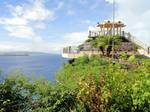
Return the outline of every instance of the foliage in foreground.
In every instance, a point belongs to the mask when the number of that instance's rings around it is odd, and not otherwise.
[[[24,76],[19,72],[13,73],[3,80],[0,80],[0,112],[17,112],[15,111],[32,112],[149,112],[150,108],[150,59],[140,59],[140,64],[138,59],[134,58],[133,56],[126,60],[121,60],[118,64],[118,62],[115,63],[110,59],[101,58],[96,56],[93,56],[89,58],[85,56],[76,60],[70,64],[68,63],[64,64],[63,68],[58,72],[56,79],[56,83],[52,84],[44,79],[41,78],[32,80]]]

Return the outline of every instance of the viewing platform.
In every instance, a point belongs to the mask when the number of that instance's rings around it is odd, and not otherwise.
[[[135,37],[128,32],[128,33],[123,30],[123,29],[126,25],[122,23],[124,22],[119,21],[114,23],[110,21],[105,21],[101,23],[97,23],[96,28],[100,30],[95,31],[93,30],[94,31],[89,31],[89,36],[87,37],[92,38],[100,38],[100,36],[113,36],[117,35],[123,37],[129,41],[128,43],[122,43],[122,47],[126,46],[126,48],[133,49],[133,50],[136,48],[132,48],[134,43],[140,47],[137,51],[139,54],[144,55],[148,57],[150,57],[150,46],[147,45],[140,41]],[[79,49],[79,47],[72,46],[66,47],[63,49],[62,57],[67,58],[76,58],[86,55],[90,56],[93,55],[98,55],[103,54],[98,50],[100,49],[92,48],[92,46],[88,43],[86,42],[82,45],[84,45],[84,49]],[[132,45],[129,44],[133,43],[132,44]],[[131,51],[130,53],[132,53]]]

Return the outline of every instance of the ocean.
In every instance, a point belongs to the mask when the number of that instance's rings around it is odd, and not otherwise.
[[[67,59],[62,58],[61,55],[47,54],[32,54],[28,56],[0,56],[0,69],[2,72],[1,74],[4,76],[6,76],[12,72],[13,71],[19,70],[20,71],[27,76],[32,77],[39,77],[41,76],[48,80],[53,81],[55,81],[55,76],[57,72],[66,61],[67,63]]]

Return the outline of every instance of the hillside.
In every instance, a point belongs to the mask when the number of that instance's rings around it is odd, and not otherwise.
[[[121,57],[119,61],[115,61],[110,58],[95,56],[89,57],[85,56],[74,60],[73,60],[68,63],[64,64],[61,70],[57,73],[56,82],[55,84],[51,84],[50,82],[40,78],[34,79],[30,79],[22,75],[22,73],[15,73],[11,74],[5,79],[1,80],[0,85],[0,94],[1,98],[0,103],[0,112],[7,112],[25,111],[42,112],[149,112],[150,108],[150,80],[149,82],[150,74],[150,59],[132,56],[128,57]]]

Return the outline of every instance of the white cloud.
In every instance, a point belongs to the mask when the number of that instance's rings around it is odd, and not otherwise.
[[[51,42],[45,41],[40,39],[40,36],[38,41],[37,39],[33,42],[31,42],[33,43],[27,46],[28,48],[27,52],[28,51],[35,51],[39,52],[43,51],[41,52],[60,54],[62,51],[64,47],[71,46],[78,46],[78,45],[83,43],[87,38],[87,33],[85,32],[71,32],[73,33],[69,33],[65,34],[62,40],[54,41],[56,42]],[[2,45],[1,42],[0,44]]]
[[[100,31],[100,28],[99,28],[95,26],[89,26],[88,29],[88,31]]]
[[[113,0],[105,0],[106,2],[113,3]]]
[[[62,51],[63,47],[65,47],[69,45],[78,45],[85,41],[87,39],[88,33],[89,32],[74,32],[65,34],[63,39],[59,40],[58,40],[55,42],[49,42],[45,40],[42,40],[44,39],[35,33],[34,28],[39,29],[44,29],[46,26],[43,21],[47,19],[53,20],[52,19],[54,18],[54,14],[55,12],[51,10],[49,10],[44,6],[44,2],[41,0],[31,0],[29,1],[33,4],[28,5],[16,6],[9,5],[9,9],[11,10],[11,17],[0,17],[0,23],[8,33],[8,35],[15,37],[20,38],[28,39],[28,43],[18,42],[11,42],[9,41],[5,42],[1,41],[0,44],[0,51],[39,51],[53,53],[59,53]],[[59,2],[57,7],[53,10],[57,11],[60,10],[63,6],[64,5],[63,2]],[[76,13],[72,10],[69,11],[71,12],[67,12],[71,15],[73,15]],[[88,19],[86,22],[89,23]]]
[[[90,7],[91,10],[96,10],[96,8],[100,7],[100,5],[102,1],[103,0],[96,0],[93,2],[92,3]]]
[[[1,47],[0,52],[7,52],[12,51],[10,52],[17,51],[29,51],[31,50],[27,47],[30,45],[23,43],[25,44],[15,42],[1,41],[0,44],[0,49]]]
[[[76,14],[74,10],[70,9],[67,11],[67,13],[68,15],[73,16]]]
[[[50,42],[42,40],[40,39],[42,38],[38,37],[39,38],[38,40],[36,39],[32,44],[30,48],[32,48],[31,51],[39,51],[53,53],[61,53],[63,48],[67,46],[77,46],[83,43],[88,37],[88,32],[71,32],[73,33],[68,33],[63,36],[63,39],[55,41],[56,42]]]
[[[37,36],[35,32],[34,33],[34,28],[42,29],[46,28],[45,27],[44,23],[38,21],[44,21],[46,19],[53,20],[54,18],[54,11],[52,10],[48,10],[45,6],[44,1],[46,0],[30,0],[30,2],[31,4],[26,5],[26,4],[14,6],[10,5],[7,7],[9,8],[11,13],[10,12],[11,17],[0,17],[0,24],[2,24],[3,25],[5,30],[7,31],[9,35],[14,37],[21,38],[32,39],[32,38]],[[32,22],[36,23],[38,24],[33,25]]]
[[[126,25],[126,30],[132,33],[132,35],[136,36],[138,40],[139,40],[149,45],[150,47],[150,37],[149,39],[150,31],[150,21],[149,23],[150,17],[150,9],[149,7],[150,1],[146,0],[115,0],[117,4],[116,18],[123,21],[127,26]],[[113,0],[105,0],[108,2],[112,3]]]
[[[0,44],[0,51],[39,51],[53,53],[59,53],[62,51],[63,47],[65,47],[69,45],[78,45],[85,41],[87,38],[88,33],[86,32],[74,32],[65,34],[63,39],[56,42],[49,42],[45,40],[44,40],[34,32],[34,28],[39,29],[44,29],[46,26],[43,21],[47,19],[52,20],[54,19],[54,13],[62,8],[64,4],[63,2],[59,2],[57,6],[52,10],[48,10],[44,5],[44,0],[28,0],[33,4],[28,5],[24,5],[20,6],[21,5],[15,6],[9,5],[9,9],[11,10],[11,17],[0,17],[0,24],[2,24],[4,28],[8,33],[9,35],[14,37],[27,39],[30,40],[28,43],[18,42],[11,42],[9,41],[5,42],[1,41]],[[68,14],[70,15],[74,15],[76,13],[72,10],[68,10]],[[89,23],[88,19],[86,22]]]
[[[43,40],[41,41],[37,41],[29,43],[14,42],[2,41],[0,43],[0,52],[8,52],[12,51],[10,52],[21,51],[29,51],[33,52],[31,51],[38,52],[53,53],[60,53],[62,51],[63,45],[60,43],[56,43],[44,41]]]
[[[8,9],[10,9],[10,16],[8,17],[0,17],[0,23],[5,30],[7,31],[9,36],[12,36],[16,38],[22,38],[23,40],[22,42],[12,41],[14,42],[8,41],[0,41],[0,51],[5,51],[3,52],[10,51],[37,51],[42,52],[57,53],[61,51],[63,47],[63,44],[59,42],[57,43],[53,42],[49,42],[45,40],[41,37],[35,32],[35,28],[38,29],[42,29],[46,28],[46,24],[43,22],[47,19],[50,20],[54,20],[55,16],[55,11],[60,10],[63,6],[63,2],[59,2],[55,9],[50,10],[45,7],[45,0],[28,0],[29,2],[29,4],[24,4],[15,6],[9,5],[8,4]],[[25,44],[24,39],[28,39],[28,43],[26,43]]]
[[[78,1],[82,4],[87,4],[88,2],[88,0],[80,0]]]
[[[35,25],[34,27],[38,29],[45,29],[46,28],[46,24],[45,24],[41,22],[40,22],[36,24]]]
[[[41,52],[54,53],[61,53],[62,50],[64,46],[64,44],[60,42],[50,42],[42,40],[43,41],[36,41],[38,40],[35,41],[31,44],[30,49],[32,51],[36,51],[40,52],[43,51]]]
[[[34,33],[32,28],[26,25],[24,26],[9,26],[9,25],[5,27],[5,31],[6,29],[8,31],[10,36],[22,38],[28,39],[32,39],[35,35],[35,33]]]
[[[40,20],[44,20],[48,18],[48,17],[52,19],[53,19],[54,15],[54,12],[50,10],[46,9],[42,1],[43,0],[35,0],[35,2],[34,2],[32,7],[28,9],[27,9],[24,11],[22,12],[24,12],[22,16],[22,18],[26,19],[27,20],[35,20],[33,21]]]
[[[86,24],[87,25],[92,24],[92,21],[91,21],[87,19],[88,20],[85,20],[81,21],[81,24]]]
[[[83,43],[88,37],[88,32],[72,32],[74,33],[69,33],[64,35],[64,41],[65,45],[64,43],[65,46],[69,46],[72,45],[70,46],[74,45],[72,46],[76,45],[75,46]]]
[[[56,8],[54,9],[55,11],[59,10],[64,6],[64,2],[60,1],[59,3],[58,1],[58,4]]]
[[[17,25],[15,26],[20,25],[25,25],[29,22],[28,21],[22,18],[16,17],[14,18],[9,19],[11,18],[0,18],[0,24],[5,25]]]

